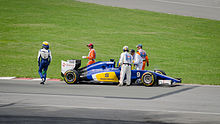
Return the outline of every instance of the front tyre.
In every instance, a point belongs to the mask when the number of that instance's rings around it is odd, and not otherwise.
[[[78,82],[79,78],[79,75],[77,71],[75,70],[69,70],[65,72],[64,75],[64,81],[68,84],[73,84],[77,82]]]
[[[154,72],[164,75],[166,75],[166,73],[162,70],[154,70]]]
[[[166,73],[162,70],[154,70],[154,72],[155,72],[162,75],[166,75]],[[155,84],[156,85],[158,85],[158,82],[160,78],[158,77],[156,78],[157,80]]]
[[[154,85],[155,83],[155,75],[154,74],[150,72],[147,72],[143,74],[141,80],[141,81],[145,86],[149,87]]]

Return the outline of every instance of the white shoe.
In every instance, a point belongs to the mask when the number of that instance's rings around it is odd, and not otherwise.
[[[135,82],[135,84],[141,84],[141,80],[139,79],[138,78]]]
[[[119,87],[124,85],[120,83],[116,86],[120,86]]]

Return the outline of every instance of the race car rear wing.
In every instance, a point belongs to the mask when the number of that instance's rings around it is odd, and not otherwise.
[[[65,61],[61,60],[61,74],[63,74],[68,70],[77,70],[81,65],[81,60],[69,60]]]

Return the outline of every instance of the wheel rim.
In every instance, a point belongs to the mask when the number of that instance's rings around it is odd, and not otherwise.
[[[66,78],[68,81],[69,82],[73,82],[75,79],[75,75],[71,74],[73,73],[68,73],[66,77]]]
[[[143,81],[145,82],[143,83],[150,84],[152,83],[152,76],[148,74],[146,76],[145,74]]]

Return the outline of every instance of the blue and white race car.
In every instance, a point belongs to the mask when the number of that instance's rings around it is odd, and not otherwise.
[[[64,78],[64,80],[67,84],[71,84],[83,82],[88,81],[86,82],[105,83],[118,83],[120,78],[120,72],[121,68],[119,67],[115,67],[115,62],[114,60],[106,61],[100,61],[85,67],[80,68],[81,64],[81,60],[68,60],[66,61],[61,61],[61,74]],[[161,70],[156,70],[152,71],[148,70],[131,70],[131,77],[132,83],[137,82],[146,86],[151,86],[165,84],[172,85],[176,83],[181,83],[181,79],[179,78],[174,78],[167,76],[165,72]]]

